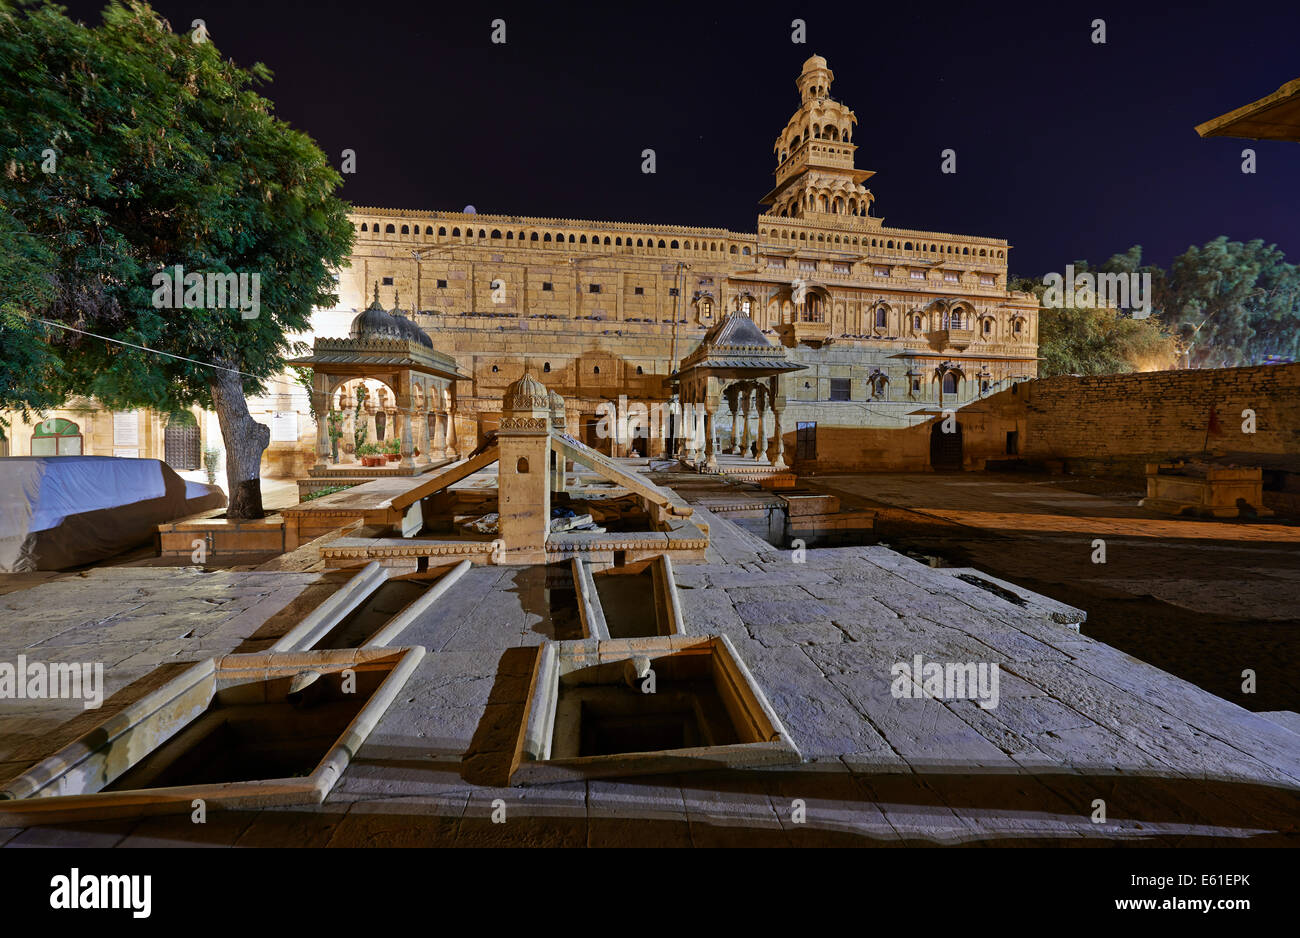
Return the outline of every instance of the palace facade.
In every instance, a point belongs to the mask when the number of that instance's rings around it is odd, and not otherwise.
[[[313,336],[342,339],[378,289],[380,303],[413,321],[465,376],[452,382],[452,421],[443,434],[468,452],[497,427],[502,393],[528,369],[567,400],[570,433],[608,453],[658,455],[666,445],[658,424],[648,439],[610,440],[599,433],[602,404],[661,406],[682,389],[673,378],[709,331],[733,311],[742,314],[798,368],[781,374],[757,428],[751,425],[755,396],[724,387],[713,422],[722,453],[738,451],[743,433],[751,440],[772,440],[778,417],[768,404],[785,406],[779,418],[784,462],[801,472],[829,469],[924,469],[936,463],[932,429],[944,410],[957,410],[966,445],[945,458],[970,466],[1013,449],[1013,427],[985,423],[974,403],[1037,374],[1038,304],[1033,295],[1007,291],[1007,240],[893,227],[873,212],[872,171],[856,168],[855,113],[830,95],[833,74],[822,57],[812,56],[795,82],[800,104],[773,142],[774,181],[753,230],[361,207],[350,215],[357,235],[349,265],[339,272],[337,308],[313,314]],[[150,411],[114,415],[87,401],[15,423],[5,447],[14,455],[55,451],[163,457],[179,468],[197,468],[200,448],[222,446],[214,416],[196,412],[189,429]],[[251,413],[274,431],[262,468],[267,476],[301,477],[319,460],[319,427],[303,387],[288,374],[250,402]],[[401,418],[397,394],[378,386],[369,404],[372,441],[385,436],[376,419],[395,429]],[[347,410],[355,402],[344,394],[331,405]],[[351,460],[350,434],[342,447]]]
[[[496,426],[502,392],[528,369],[569,401],[571,429],[587,441],[619,455],[647,444],[596,439],[599,406],[608,401],[665,402],[674,389],[669,379],[709,328],[731,311],[741,311],[803,368],[781,377],[785,401],[786,458],[800,467],[871,467],[871,452],[888,450],[887,436],[842,434],[843,429],[897,431],[930,422],[945,409],[957,409],[1037,374],[1037,302],[1032,295],[1007,291],[1007,240],[892,227],[872,213],[871,171],[856,168],[855,113],[830,95],[833,74],[822,57],[812,56],[795,82],[801,103],[774,142],[774,183],[754,231],[404,209],[357,208],[351,217],[358,234],[349,267],[339,274],[340,313],[363,309],[376,283],[384,300],[402,308],[469,377],[457,386],[457,430],[463,439],[481,439]],[[729,445],[725,406],[718,420],[724,452]],[[656,435],[648,441],[649,454],[663,451]]]

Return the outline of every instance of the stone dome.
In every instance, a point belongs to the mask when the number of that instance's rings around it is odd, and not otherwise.
[[[802,69],[803,73],[818,69],[823,70],[827,69],[828,65],[827,61],[824,57],[814,54],[803,63]]]
[[[567,428],[566,415],[566,407],[564,399],[559,393],[554,390],[550,390],[549,395],[551,422],[552,428],[563,431]]]
[[[526,372],[522,377],[507,387],[502,399],[503,416],[537,417],[546,418],[551,417],[551,406],[550,393],[544,385],[530,374]]]
[[[378,283],[374,288],[374,298],[371,304],[353,319],[349,333],[352,339],[378,338],[383,339],[400,339],[404,337],[401,327],[393,316],[381,306],[378,295]]]
[[[379,300],[378,282],[374,287],[374,298],[371,304],[353,319],[349,332],[350,338],[359,340],[367,338],[408,341],[413,341],[432,349],[433,344],[429,336],[395,306],[393,311],[385,311]]]
[[[403,338],[419,343],[428,348],[433,349],[433,342],[426,332],[422,329],[399,308],[397,299],[395,295],[395,305],[390,314],[397,324]]]

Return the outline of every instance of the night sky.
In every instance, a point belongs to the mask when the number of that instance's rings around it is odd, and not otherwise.
[[[799,103],[794,80],[807,56],[823,54],[836,75],[831,95],[856,110],[857,166],[873,170],[874,213],[893,226],[1008,238],[1012,272],[1036,276],[1082,257],[1097,262],[1138,242],[1157,264],[1220,234],[1277,243],[1292,261],[1300,260],[1300,144],[1198,138],[1193,126],[1274,91],[1300,74],[1300,3],[1077,3],[1030,4],[914,2],[778,5],[621,3],[597,9],[551,3],[446,5],[428,2],[161,0],[153,5],[180,31],[200,16],[222,52],[245,65],[262,60],[276,75],[266,94],[281,117],[312,135],[337,164],[344,147],[357,151],[357,174],[348,176],[340,195],[358,205],[455,211],[471,203],[481,212],[723,227],[754,232],[759,198],[772,187],[773,142]],[[97,24],[100,2],[72,2],[75,17]],[[957,174],[940,173],[940,150],[957,151]],[[1259,154],[1255,176],[1240,171],[1245,146]],[[807,21],[807,43],[791,43],[791,19]],[[506,20],[507,43],[491,44],[491,20]],[[641,173],[641,151],[656,149],[657,174]],[[1105,18],[1108,43],[1091,43],[1091,23]]]

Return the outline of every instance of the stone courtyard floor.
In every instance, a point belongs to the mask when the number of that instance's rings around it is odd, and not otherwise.
[[[298,845],[330,846],[653,845],[1195,844],[1209,842],[1280,844],[1300,843],[1300,735],[1071,628],[1066,607],[1033,597],[1023,607],[954,575],[877,545],[808,551],[802,563],[723,518],[712,517],[709,563],[675,567],[688,632],[727,634],[807,760],[803,765],[508,787],[507,776],[538,647],[551,636],[545,572],[539,568],[475,567],[400,637],[429,651],[333,790],[320,805],[211,813],[203,826],[184,815],[0,831],[5,846]],[[332,591],[341,574],[217,571],[117,566],[50,581],[0,596],[0,659],[104,660],[117,707],[161,681],[154,668],[209,655],[264,649]],[[1000,703],[987,711],[971,700],[897,699],[890,694],[890,665],[919,654],[926,660],[997,662],[1001,672]],[[61,745],[98,714],[54,713],[0,700],[0,776],[10,776]],[[1107,531],[1123,557],[1125,539],[1142,536],[1126,528]],[[491,821],[496,800],[507,808],[505,824]],[[1105,803],[1105,823],[1094,823],[1098,799]]]
[[[840,495],[842,503],[875,509],[877,539],[915,556],[935,556],[947,564],[973,566],[1089,612],[1082,631],[1253,711],[1293,711],[1300,707],[1300,524],[1288,520],[1212,521],[1168,516],[1137,507],[1143,492],[1122,484],[1085,478],[1017,473],[835,474],[803,479],[806,486]],[[1242,692],[1242,670],[1256,672],[1255,693]],[[1096,538],[1105,541],[1105,564],[1093,563]]]

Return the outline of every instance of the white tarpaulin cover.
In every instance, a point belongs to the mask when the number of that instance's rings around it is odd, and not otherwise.
[[[226,504],[225,494],[217,487],[185,480],[161,460],[96,456],[0,457],[0,572],[64,569],[106,558],[149,541],[156,533],[157,525]]]

